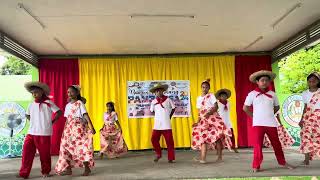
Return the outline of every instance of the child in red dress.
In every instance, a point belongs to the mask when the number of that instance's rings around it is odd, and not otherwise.
[[[312,160],[317,157],[320,158],[320,74],[315,72],[310,74],[307,78],[309,89],[303,92],[302,95],[305,106],[304,112],[301,120],[299,124],[301,128],[301,132],[300,133],[301,139],[300,152],[305,155],[305,159],[302,164],[307,166],[310,164],[310,160]]]
[[[207,148],[208,149],[212,150],[217,148],[218,154],[217,162],[222,162],[222,151],[226,146],[230,151],[232,144],[231,139],[231,130],[227,128],[225,124],[222,119],[217,112],[218,108],[217,101],[215,95],[209,92],[210,86],[209,80],[204,80],[201,85],[202,91],[202,95],[197,98],[197,107],[199,111],[199,121],[193,125],[192,140],[192,149],[196,150],[200,150],[200,159],[194,159],[202,164],[206,163]]]
[[[68,97],[70,98],[70,102],[66,105],[65,110],[64,116],[67,118],[63,133],[61,140],[59,156],[58,161],[55,167],[55,170],[58,175],[72,175],[72,168],[77,167],[85,168],[82,176],[88,176],[91,172],[90,168],[94,166],[94,162],[93,155],[94,153],[92,140],[95,133],[95,130],[92,123],[85,106],[86,100],[80,94],[80,87],[77,85],[73,85],[68,87]]]
[[[121,126],[118,120],[118,116],[116,112],[115,111],[114,104],[113,102],[109,102],[105,105],[107,105],[107,112],[104,113],[104,125],[102,129],[100,131],[100,143],[101,145],[100,156],[102,160],[104,154],[106,154],[108,158],[116,158],[121,156],[127,153],[128,149],[122,135],[122,131]]]

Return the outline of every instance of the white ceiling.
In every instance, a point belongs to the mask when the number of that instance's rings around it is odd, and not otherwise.
[[[276,46],[307,26],[320,18],[320,0],[186,0],[68,0],[0,0],[0,30],[40,55],[55,54],[66,54],[66,52],[53,38],[59,39],[66,48],[69,54],[151,54],[174,53],[207,53],[230,52],[268,51]],[[195,15],[194,19],[188,18],[150,17],[130,18],[130,14],[188,14]],[[303,5],[291,13],[273,29],[271,25],[300,1]],[[18,7],[18,3],[21,3],[46,26],[45,30],[31,17]],[[264,38],[245,50],[249,44],[256,40],[260,35]]]

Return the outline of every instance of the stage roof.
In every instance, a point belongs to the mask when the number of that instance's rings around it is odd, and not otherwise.
[[[0,31],[2,31],[38,55],[91,54],[156,54],[179,53],[206,53],[270,51],[284,41],[320,18],[320,0],[202,0],[163,0],[159,1],[149,0],[58,0],[51,1],[47,0],[1,0],[0,9]]]

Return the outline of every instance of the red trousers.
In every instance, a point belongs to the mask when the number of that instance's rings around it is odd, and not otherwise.
[[[40,156],[41,166],[41,170],[42,174],[49,174],[51,170],[51,157],[50,150],[51,140],[51,136],[44,136],[30,135],[28,134],[25,138],[23,147],[22,158],[22,162],[20,170],[19,175],[24,178],[28,178],[32,167],[33,162],[36,152],[37,149],[38,151]]]
[[[264,135],[267,134],[268,138],[269,138],[274,150],[275,155],[277,159],[279,165],[285,165],[286,163],[284,155],[278,135],[277,128],[275,127],[258,126],[254,126],[253,128],[254,142],[254,157],[252,165],[252,168],[256,169],[260,169],[260,165],[262,164],[263,158],[262,148],[263,148]]]
[[[175,160],[174,139],[173,141],[173,139],[172,130],[170,129],[168,130],[153,130],[151,141],[153,145],[155,151],[158,158],[160,158],[162,157],[162,153],[159,141],[160,141],[161,134],[162,135],[163,135],[165,139],[167,147],[168,155],[168,160]]]

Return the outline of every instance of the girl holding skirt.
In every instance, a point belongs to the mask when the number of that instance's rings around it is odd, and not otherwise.
[[[72,175],[72,167],[78,167],[85,168],[82,176],[88,176],[91,172],[90,168],[94,166],[93,153],[94,153],[92,141],[92,137],[95,131],[85,106],[85,100],[80,94],[80,87],[77,85],[73,85],[68,88],[68,94],[70,101],[65,108],[65,112],[64,116],[67,118],[61,142],[58,162],[55,167],[55,170],[58,175]]]
[[[192,149],[196,150],[200,150],[200,159],[195,159],[203,164],[206,163],[206,159],[207,149],[214,150],[212,149],[217,149],[218,153],[218,157],[217,162],[222,162],[222,151],[226,146],[230,151],[232,146],[231,138],[232,134],[230,129],[227,128],[222,119],[217,112],[218,107],[216,98],[214,94],[209,93],[210,85],[209,80],[207,80],[202,82],[201,86],[202,90],[202,95],[197,98],[197,107],[199,110],[199,122],[193,125],[192,140]]]
[[[115,111],[114,104],[113,102],[109,102],[106,104],[107,108],[107,112],[104,113],[104,125],[102,129],[100,131],[100,141],[101,145],[100,156],[102,159],[104,154],[109,158],[116,158],[121,156],[127,153],[128,149],[122,135],[122,130],[119,122],[118,119],[117,113]]]
[[[305,154],[305,160],[303,161],[303,165],[309,165],[310,161],[316,157],[320,158],[320,75],[316,72],[310,74],[307,78],[309,89],[303,92],[302,95],[305,106],[304,112],[301,120],[299,124],[301,128],[300,136],[301,138],[300,152]]]

